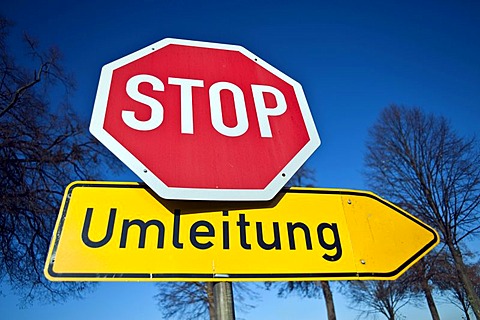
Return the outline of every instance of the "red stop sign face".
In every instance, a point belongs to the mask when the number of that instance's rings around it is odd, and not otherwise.
[[[161,197],[171,199],[212,200],[269,200],[278,192],[320,144],[319,138],[302,87],[295,81],[243,48],[238,46],[176,39],[165,39],[104,66],[102,70],[90,128],[91,133],[116,155]]]

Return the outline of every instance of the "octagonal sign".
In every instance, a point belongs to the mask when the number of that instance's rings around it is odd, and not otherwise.
[[[239,46],[177,39],[164,39],[152,45],[105,65],[102,69],[90,127],[90,132],[107,147],[161,197],[169,199],[212,200],[269,200],[278,192],[321,143],[301,85],[244,48]]]

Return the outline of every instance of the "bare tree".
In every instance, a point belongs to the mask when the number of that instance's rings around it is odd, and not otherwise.
[[[32,69],[17,64],[7,45],[7,39],[10,23],[0,16],[0,281],[7,281],[16,293],[20,294],[24,303],[30,302],[36,298],[52,301],[60,301],[70,296],[80,296],[90,286],[86,283],[51,283],[44,278],[43,271],[46,255],[64,188],[71,182],[78,179],[88,179],[101,171],[97,160],[103,155],[103,149],[87,135],[86,124],[78,119],[64,99],[73,88],[73,82],[61,67],[59,50],[54,48],[44,51],[40,50],[37,42],[28,36],[24,36],[27,52],[32,59],[28,63],[37,66]],[[58,109],[53,105],[50,101],[58,101]],[[52,91],[63,93],[53,95]]]
[[[183,319],[187,320],[202,319],[207,319],[207,314],[211,320],[215,320],[215,313],[212,283],[206,282],[175,282],[173,283],[158,283],[157,286],[158,292],[154,297],[164,317],[168,319]]]
[[[471,320],[470,314],[471,306],[464,288],[456,275],[455,264],[452,258],[448,253],[442,252],[439,256],[436,262],[436,267],[438,271],[433,278],[434,283],[435,283],[444,295],[447,301],[460,309],[464,314],[466,320]],[[471,280],[478,294],[480,287],[480,266],[477,261],[476,263],[469,263],[466,265],[468,276]],[[467,256],[474,255],[465,250],[464,255]]]
[[[436,304],[434,297],[434,293],[438,292],[439,288],[436,284],[436,279],[439,279],[442,275],[444,271],[443,269],[439,268],[439,257],[445,252],[441,250],[434,250],[411,267],[407,273],[402,277],[402,281],[413,291],[419,294],[424,296],[431,315],[433,320],[440,320],[440,316]]]
[[[399,310],[411,302],[412,300],[417,298],[415,292],[410,290],[410,286],[402,280],[406,278],[402,278],[394,281],[349,281],[346,289],[345,294],[349,299],[356,310],[360,312],[360,317],[364,317],[370,319],[377,314],[382,314],[389,320],[394,320],[400,318]]]
[[[164,317],[170,319],[182,319],[186,320],[207,319],[214,320],[216,319],[213,282],[173,282],[169,283],[157,283],[158,292],[154,297]],[[240,309],[246,311],[254,306],[248,302],[251,300],[258,300],[259,296],[251,284],[241,283],[233,283],[233,287],[235,300],[235,306]]]
[[[366,166],[366,176],[372,189],[414,214],[433,226],[440,232],[442,240],[452,256],[457,274],[467,294],[468,299],[477,318],[480,319],[480,300],[469,277],[461,248],[461,241],[477,233],[480,228],[479,210],[480,196],[480,155],[475,138],[467,139],[460,137],[451,129],[449,124],[444,118],[425,114],[418,108],[409,109],[393,105],[382,112],[377,122],[370,130],[370,138],[367,143]]]
[[[269,282],[265,284],[268,289],[273,288],[278,288],[278,296],[285,298],[291,294],[296,294],[303,298],[311,298],[318,299],[323,298],[326,304],[327,316],[327,320],[335,320],[336,316],[333,298],[333,294],[328,281],[291,281],[287,282],[279,282],[277,283]]]
[[[291,178],[286,184],[286,187],[312,187],[314,186],[316,182],[315,175],[315,169],[311,168],[304,165],[300,167],[300,168]]]

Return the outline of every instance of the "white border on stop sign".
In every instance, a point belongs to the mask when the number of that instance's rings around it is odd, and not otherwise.
[[[265,201],[273,198],[320,145],[321,142],[302,87],[299,83],[241,46],[235,45],[189,40],[166,38],[125,56],[103,66],[101,72],[90,125],[90,132],[126,165],[156,193],[163,198],[181,200],[228,200],[245,201],[252,200]],[[114,70],[143,57],[170,44],[237,51],[241,53],[265,69],[289,84],[293,87],[305,125],[310,140],[304,146],[264,189],[225,189],[187,188],[169,187],[151,172],[147,167],[116,140],[103,128],[112,77]]]

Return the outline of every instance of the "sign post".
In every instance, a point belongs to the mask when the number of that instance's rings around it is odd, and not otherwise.
[[[215,282],[213,286],[214,290],[214,298],[216,318],[218,320],[235,320],[234,303],[232,286],[232,282]]]

